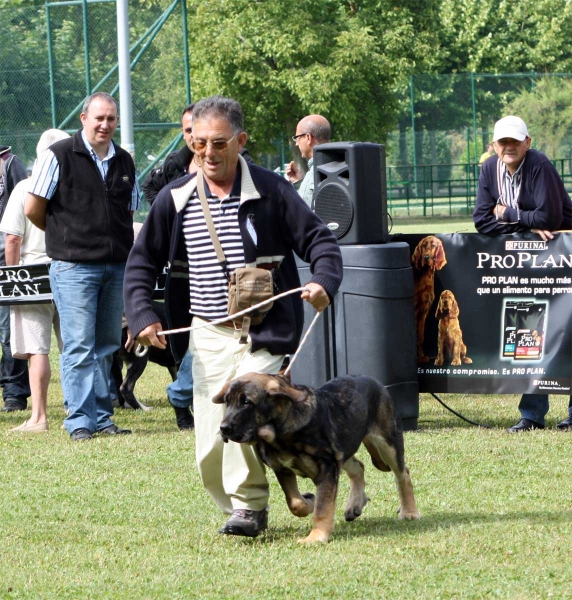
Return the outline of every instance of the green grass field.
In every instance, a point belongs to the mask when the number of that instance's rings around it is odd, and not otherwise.
[[[135,390],[140,400],[153,407],[149,412],[117,410],[116,424],[133,429],[133,436],[97,439],[74,444],[60,427],[64,417],[57,359],[54,353],[49,405],[50,432],[26,437],[7,431],[24,420],[28,413],[0,413],[0,599],[151,599],[338,599],[454,599],[473,598],[539,599],[572,597],[572,480],[570,468],[572,434],[555,431],[554,424],[566,415],[567,396],[552,396],[547,430],[512,436],[503,431],[518,419],[517,396],[442,395],[447,404],[470,419],[493,427],[489,429],[474,427],[454,416],[429,395],[421,394],[419,431],[405,433],[406,454],[422,519],[413,523],[396,520],[397,496],[392,475],[376,471],[361,450],[371,501],[357,522],[345,523],[342,510],[348,490],[346,477],[341,480],[334,534],[327,545],[299,546],[295,541],[309,532],[311,519],[297,519],[289,513],[274,475],[270,472],[271,506],[268,531],[254,540],[220,535],[216,532],[226,519],[215,508],[200,484],[194,461],[194,432],[179,433],[164,392],[169,379],[167,371],[151,364]],[[436,232],[441,225],[424,220],[415,231]],[[443,231],[457,231],[462,222],[450,220]],[[311,491],[312,482],[302,481],[301,490]],[[400,232],[410,225],[396,222]]]

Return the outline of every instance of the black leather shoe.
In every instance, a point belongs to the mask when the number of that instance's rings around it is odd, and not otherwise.
[[[564,431],[568,430],[572,430],[572,416],[569,416],[563,421],[557,424],[557,428],[560,430]]]
[[[190,430],[194,429],[194,419],[192,414],[188,408],[182,408],[173,406],[176,418],[176,422],[178,427],[180,431]]]
[[[245,509],[237,509],[233,511],[231,516],[223,527],[219,529],[219,533],[230,535],[244,536],[249,537],[257,537],[261,531],[267,528],[267,524],[269,508],[267,506],[264,510],[256,511]]]
[[[85,441],[91,439],[92,435],[90,431],[86,428],[79,428],[71,432],[70,437],[72,441]]]
[[[98,434],[107,435],[127,435],[132,433],[132,430],[124,429],[120,428],[114,424],[112,424],[102,429],[97,431]]]
[[[22,400],[18,398],[14,397],[7,397],[4,401],[4,405],[1,410],[3,412],[11,412],[22,411],[26,410],[27,406],[27,401],[25,398]]]
[[[528,419],[522,418],[517,424],[505,430],[510,433],[518,433],[538,429],[543,430],[545,426]]]

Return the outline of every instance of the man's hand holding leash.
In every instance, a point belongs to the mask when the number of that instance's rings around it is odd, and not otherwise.
[[[138,342],[143,346],[153,346],[162,350],[166,349],[167,344],[165,336],[158,337],[156,333],[164,329],[159,321],[148,326],[140,332],[137,338]]]
[[[321,312],[330,304],[329,296],[323,287],[319,284],[310,282],[305,285],[306,290],[301,294],[301,298],[309,302],[314,307],[316,311]]]

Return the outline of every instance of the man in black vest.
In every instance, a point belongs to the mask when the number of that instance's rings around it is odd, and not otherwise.
[[[131,432],[115,425],[111,420],[113,409],[109,389],[109,375],[113,352],[120,347],[123,309],[122,292],[125,263],[133,242],[133,212],[139,207],[140,197],[132,156],[111,141],[118,123],[117,103],[109,94],[95,93],[86,100],[80,118],[83,127],[71,138],[53,144],[35,167],[25,209],[26,215],[36,226],[46,231],[46,252],[53,259],[50,268],[50,281],[54,298],[60,317],[63,344],[62,361],[62,387],[69,414],[64,422],[72,440],[89,440],[94,433],[117,435]]]

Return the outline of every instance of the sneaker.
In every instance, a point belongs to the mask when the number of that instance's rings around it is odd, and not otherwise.
[[[230,535],[253,537],[258,536],[261,531],[267,528],[269,506],[260,511],[256,511],[247,509],[237,509],[233,511],[231,516],[223,527],[219,529],[219,533]]]
[[[194,429],[194,418],[192,414],[188,408],[182,408],[173,406],[176,418],[176,422],[178,427],[180,431],[190,430]]]
[[[11,412],[22,411],[26,410],[27,406],[27,402],[26,398],[22,399],[15,397],[8,397],[4,399],[4,407],[2,408],[2,412]]]

